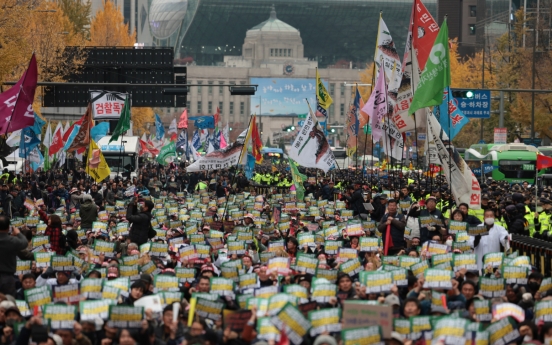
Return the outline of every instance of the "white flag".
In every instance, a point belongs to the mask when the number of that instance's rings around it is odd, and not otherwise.
[[[376,70],[376,81],[380,71],[378,69],[383,62],[387,80],[388,90],[390,94],[397,94],[402,77],[402,70],[400,58],[388,28],[380,14],[377,41],[377,48],[375,54],[374,61],[377,67]]]
[[[44,138],[43,143],[44,146],[49,147],[51,143],[52,137],[51,129],[51,125],[49,121],[48,124],[45,134]]]
[[[288,155],[301,166],[321,169],[325,172],[329,171],[335,164],[335,158],[328,142],[321,128],[315,118],[309,105],[309,112],[302,127],[294,141]]]
[[[173,119],[169,127],[168,133],[170,134],[171,133],[177,133],[177,123],[176,119]]]

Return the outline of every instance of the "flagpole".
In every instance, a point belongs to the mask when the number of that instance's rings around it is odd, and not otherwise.
[[[419,146],[417,129],[416,113],[413,114],[415,127],[414,132],[415,132],[416,148],[416,164],[418,170],[420,168],[419,157],[419,150],[418,152]],[[414,79],[415,81],[414,74],[418,72],[413,70],[415,66],[411,63],[412,73],[411,81],[411,85],[412,95],[414,95],[415,88]],[[409,48],[410,52],[411,61],[413,56],[413,38],[415,33],[411,33],[412,35]],[[420,174],[416,173],[418,186],[420,187]],[[414,0],[413,11],[416,7],[417,0]],[[413,27],[413,20],[410,24],[411,27]],[[411,15],[411,21],[413,18]],[[427,133],[426,135],[426,141],[427,139]],[[429,144],[428,147],[429,149]]]
[[[222,220],[225,221],[226,217],[228,202],[229,198],[227,196],[226,200],[227,198],[225,205]],[[236,173],[237,167],[236,167],[233,172],[230,186],[232,189],[232,185],[233,186]],[[241,161],[241,159],[244,152],[244,151],[243,147],[241,151],[240,149],[240,154],[238,160],[238,165]],[[250,116],[250,119],[248,127],[248,132],[252,121],[252,116]],[[247,145],[248,144],[244,141],[243,146]],[[246,138],[247,140],[247,136],[246,134]]]

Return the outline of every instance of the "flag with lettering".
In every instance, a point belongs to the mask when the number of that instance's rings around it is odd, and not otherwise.
[[[420,80],[415,91],[412,103],[409,109],[410,114],[421,108],[439,105],[442,103],[442,92],[451,83],[449,50],[448,35],[448,28],[446,18],[440,29],[432,49],[425,67],[420,77]]]
[[[360,102],[361,99],[359,91],[357,86],[355,97],[353,103],[350,107],[348,114],[346,125],[347,143],[347,157],[353,157],[357,149],[357,139],[359,126],[359,122]]]
[[[178,126],[179,129],[187,129],[188,127],[188,110],[189,109],[185,108],[181,115],[179,119]]]
[[[79,149],[88,147],[90,140],[90,136],[91,128],[93,125],[92,120],[92,116],[91,105],[90,102],[85,113],[81,119],[81,124],[74,137],[71,144],[66,150],[69,151],[77,150]]]
[[[444,88],[442,104],[434,108],[435,117],[438,119],[442,129],[448,135],[451,141],[459,133],[463,126],[469,122],[469,120],[463,113],[458,106],[458,102],[452,95],[450,87]]]
[[[28,157],[29,153],[39,144],[40,144],[40,140],[39,140],[34,132],[32,127],[26,127],[22,129],[20,142],[19,153],[19,158],[24,158]]]
[[[33,52],[29,65],[27,69],[19,81],[11,88],[0,94],[0,134],[5,134],[34,125],[35,119],[34,112],[32,106],[34,99],[37,84],[38,72],[36,58]]]
[[[317,116],[320,114],[327,117],[327,111],[333,102],[333,100],[328,92],[325,87],[321,79],[317,68],[316,70],[316,90],[317,108],[316,113],[317,111]]]
[[[103,180],[110,175],[110,169],[103,155],[101,150],[95,142],[94,140],[90,140],[90,144],[88,153],[87,157],[86,168],[86,173],[92,177],[94,181],[99,182]]]

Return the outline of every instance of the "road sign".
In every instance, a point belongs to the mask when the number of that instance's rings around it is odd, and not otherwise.
[[[303,114],[299,114],[297,115],[299,119],[306,119],[307,113]]]
[[[303,120],[299,121],[298,122],[298,126],[301,127],[303,126],[305,121]]]
[[[418,134],[418,136],[417,140],[426,140],[427,138],[426,134]]]
[[[491,172],[498,167],[488,164],[484,164],[483,166],[484,170],[484,174],[486,174]],[[476,168],[472,169],[473,174],[478,177],[481,175],[481,168]]]
[[[537,147],[541,145],[542,139],[540,138],[533,138],[535,139],[527,138],[523,138],[523,140],[524,144],[529,145],[531,145]]]
[[[491,108],[491,94],[489,90],[474,90],[473,92],[474,94],[472,98],[467,98],[455,97],[456,102],[459,109],[469,118],[490,118]]]
[[[408,136],[409,138],[412,134],[412,132],[408,131],[406,133],[407,138]]]

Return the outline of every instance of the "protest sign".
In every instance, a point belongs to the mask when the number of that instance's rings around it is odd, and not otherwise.
[[[303,337],[311,327],[309,322],[297,308],[290,303],[287,303],[279,312],[277,315],[271,317],[271,321],[278,330],[285,332],[291,342],[296,345],[300,345],[303,341]]]
[[[373,305],[363,301],[350,301],[348,300],[343,302],[343,311],[342,322],[344,330],[377,325],[381,326],[384,338],[391,338],[393,314],[392,306],[384,305]]]
[[[340,322],[341,316],[341,308],[332,308],[330,309],[325,309],[317,310],[309,312],[308,319],[311,324],[310,335],[314,337],[326,332],[329,333],[333,333],[340,332],[342,327]]]
[[[140,307],[117,305],[110,305],[109,308],[108,320],[107,324],[111,327],[124,329],[127,328],[135,328],[133,329],[141,328],[141,324],[143,319],[144,308]]]

